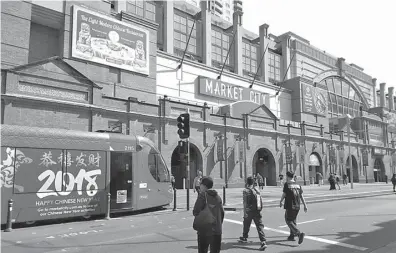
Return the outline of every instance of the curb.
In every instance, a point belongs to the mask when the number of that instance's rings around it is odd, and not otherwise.
[[[334,201],[350,199],[354,199],[370,197],[388,195],[396,195],[396,193],[395,192],[391,192],[385,191],[387,192],[380,192],[371,194],[367,194],[363,195],[353,196],[337,197],[328,199],[308,200],[305,202],[308,204],[318,203]],[[224,210],[227,211],[232,211],[243,210],[243,207],[224,207]],[[266,205],[264,203],[263,208],[272,207],[279,207],[279,203],[275,204],[271,204],[273,203]]]

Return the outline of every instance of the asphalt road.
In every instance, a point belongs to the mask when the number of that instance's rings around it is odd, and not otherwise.
[[[1,232],[2,252],[13,253],[44,253],[93,252],[97,253],[120,252],[154,253],[159,252],[170,253],[187,252],[197,252],[196,233],[191,227],[193,219],[190,211],[174,211],[167,210],[158,212],[121,217],[116,219],[80,222],[16,229],[9,233]],[[284,223],[283,214],[283,209],[272,207],[262,211],[268,244],[267,252],[309,252],[321,253],[327,252],[342,253],[361,252],[396,253],[396,194],[381,196],[311,204],[307,213],[302,212],[298,219],[299,227],[307,235],[303,244],[299,245],[295,242],[286,241],[288,230]],[[257,231],[252,227],[248,244],[238,244],[237,239],[242,233],[242,212],[226,212],[226,218],[223,225],[224,229],[222,251],[230,253],[237,253],[255,251],[259,246]]]

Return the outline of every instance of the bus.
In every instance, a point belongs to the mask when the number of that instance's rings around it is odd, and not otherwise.
[[[1,224],[5,224],[7,218],[8,200],[13,199],[12,221],[16,223],[32,223],[36,221],[78,217],[87,217],[106,214],[110,193],[110,213],[133,211],[165,206],[169,205],[172,201],[172,189],[170,181],[170,173],[162,156],[152,141],[146,137],[105,132],[87,132],[62,129],[31,127],[2,124],[1,129]]]

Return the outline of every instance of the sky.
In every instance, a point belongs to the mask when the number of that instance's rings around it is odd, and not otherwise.
[[[334,56],[345,58],[347,63],[353,63],[363,68],[365,73],[377,79],[377,86],[379,90],[379,83],[385,82],[387,87],[396,86],[396,76],[392,76],[396,71],[396,12],[396,1],[391,0],[276,0],[243,0],[243,26],[249,31],[259,34],[259,26],[265,23],[269,24],[269,32],[276,36],[290,31],[308,40],[310,44]]]

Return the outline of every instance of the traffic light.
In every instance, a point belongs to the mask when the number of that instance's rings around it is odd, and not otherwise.
[[[185,114],[180,114],[180,115],[177,119],[178,125],[177,123],[178,129],[178,134],[181,139],[189,138],[190,134],[190,115],[187,113],[183,113]]]

